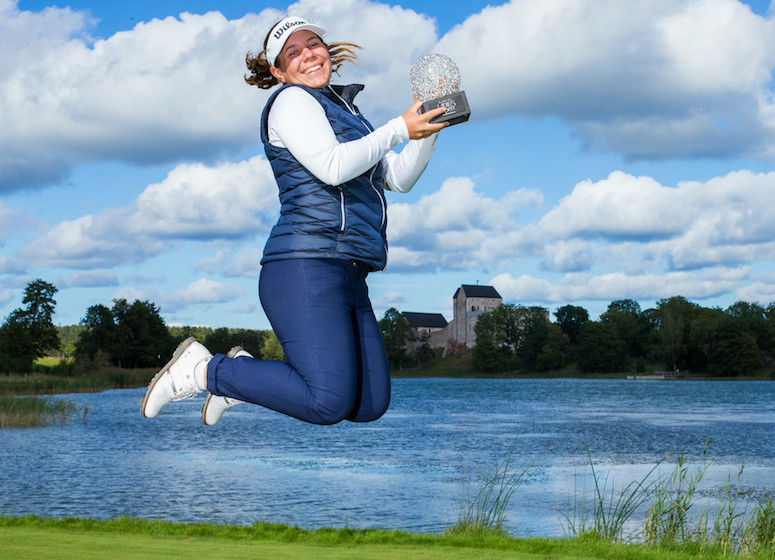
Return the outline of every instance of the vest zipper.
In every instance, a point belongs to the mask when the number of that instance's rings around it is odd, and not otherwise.
[[[346,228],[346,224],[345,201],[345,195],[344,190],[342,186],[338,186],[339,191],[341,220],[340,233],[344,233]]]
[[[381,230],[384,230],[387,216],[386,203],[379,191],[374,185],[373,179],[373,175],[379,165],[379,161],[372,169],[369,178],[369,182],[372,189],[375,193],[380,201],[382,213],[381,222]],[[365,125],[367,129],[373,132],[374,130],[350,104],[329,85],[328,88],[344,105],[351,114],[355,116]],[[340,186],[342,206],[342,231],[344,231],[344,193]],[[387,255],[387,249],[385,246],[385,252]],[[385,241],[383,245],[387,245]]]
[[[373,175],[377,168],[377,165],[371,171],[369,180],[371,188],[375,191],[375,193],[380,201],[382,211],[381,230],[385,229],[386,215],[386,207],[385,202],[383,198],[378,189],[374,186],[373,181]]]

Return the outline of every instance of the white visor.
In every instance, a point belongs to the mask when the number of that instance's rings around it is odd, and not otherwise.
[[[321,37],[321,40],[326,31],[321,27],[309,23],[301,17],[287,17],[275,25],[271,30],[267,40],[266,51],[266,60],[273,66],[275,66],[276,60],[280,54],[288,38],[292,33],[302,30],[309,30]]]

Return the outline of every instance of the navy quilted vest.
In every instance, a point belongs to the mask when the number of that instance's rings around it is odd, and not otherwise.
[[[268,113],[276,97],[284,87],[303,87],[322,105],[338,140],[344,142],[361,138],[372,131],[371,126],[352,103],[355,96],[364,88],[361,84],[314,89],[298,85],[288,85],[281,88],[270,97],[263,112],[261,122],[261,138],[278,185],[281,205],[280,216],[267,241],[261,263],[293,258],[333,258],[357,260],[367,263],[373,271],[383,269],[386,264],[387,249],[386,230],[387,222],[385,197],[383,187],[384,173],[382,163],[378,164],[364,174],[341,185],[328,185],[320,181],[298,162],[287,149],[272,146],[268,140]]]

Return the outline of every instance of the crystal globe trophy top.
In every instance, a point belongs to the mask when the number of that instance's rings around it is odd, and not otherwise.
[[[467,121],[470,115],[470,110],[465,93],[460,90],[460,70],[453,60],[444,55],[433,53],[420,58],[413,66],[410,73],[410,85],[415,96],[424,102],[421,109],[421,113],[443,106],[447,112],[431,119],[431,123],[447,121],[452,125]]]

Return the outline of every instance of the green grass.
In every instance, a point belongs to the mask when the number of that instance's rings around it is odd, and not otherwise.
[[[587,448],[595,486],[589,510],[583,491],[577,499],[573,515],[564,515],[569,525],[568,538],[513,538],[505,528],[505,511],[514,492],[533,472],[542,456],[515,467],[511,465],[516,442],[503,460],[495,462],[494,473],[484,480],[474,499],[461,507],[458,522],[442,535],[418,534],[377,529],[323,528],[311,531],[280,524],[259,523],[249,526],[174,523],[125,517],[105,520],[72,518],[0,517],[0,559],[74,559],[195,558],[220,559],[243,558],[388,559],[409,558],[440,559],[507,558],[521,560],[542,558],[563,559],[631,559],[732,558],[775,559],[775,508],[771,492],[760,497],[752,509],[742,489],[742,467],[735,482],[729,480],[718,493],[720,508],[691,515],[695,490],[710,464],[707,459],[691,470],[682,454],[671,475],[655,474],[662,460],[643,478],[617,491],[597,471]],[[623,529],[640,508],[648,508],[644,528],[625,535]]]
[[[97,392],[109,389],[132,388],[142,387],[146,385],[158,370],[154,369],[126,369],[111,367],[96,371],[90,371],[79,375],[65,376],[41,373],[35,373],[27,375],[14,375],[0,376],[0,395],[35,395]]]
[[[659,461],[641,480],[631,482],[617,492],[613,487],[608,485],[608,476],[602,477],[597,472],[584,434],[584,441],[594,485],[594,492],[591,502],[591,513],[587,505],[587,497],[583,492],[575,497],[576,501],[570,513],[563,513],[567,533],[577,536],[593,534],[610,541],[623,541],[627,542],[638,540],[640,536],[639,530],[625,534],[625,528],[631,518],[653,495],[653,487],[658,486],[661,478],[653,476],[663,461]]]
[[[0,396],[0,428],[17,427],[26,427],[68,423],[74,416],[83,413],[84,419],[88,409],[82,410],[72,402],[65,400],[55,400],[38,397]]]
[[[35,360],[34,364],[43,368],[53,368],[63,362],[68,361],[68,358],[60,357],[43,357]]]
[[[374,560],[413,559],[442,560],[495,559],[525,560],[536,559],[594,559],[653,560],[702,558],[709,560],[735,557],[707,549],[700,556],[694,548],[675,546],[669,548],[615,543],[587,536],[569,539],[482,537],[454,535],[431,535],[379,530],[323,529],[309,531],[285,525],[260,523],[250,526],[174,523],[127,518],[105,520],[69,519],[51,519],[35,517],[0,517],[0,560],[102,560],[108,557],[112,560],[189,559],[226,560],[252,558],[270,558],[274,560],[313,558],[317,560]]]
[[[596,471],[587,447],[595,490],[590,511],[585,493],[577,493],[571,513],[562,514],[566,522],[566,533],[578,537],[589,536],[611,542],[637,542],[663,549],[695,550],[699,554],[713,553],[735,557],[775,558],[775,508],[772,491],[767,491],[754,502],[742,482],[743,466],[739,471],[736,481],[727,480],[716,494],[719,505],[712,509],[695,510],[694,500],[698,486],[712,462],[706,455],[708,440],[699,463],[690,469],[685,455],[680,455],[671,474],[655,474],[664,460],[658,462],[640,481],[632,482],[619,491],[607,486],[607,478],[601,478]],[[644,526],[625,535],[624,528],[635,514],[643,508],[647,508]]]
[[[28,375],[12,375],[0,376],[0,395],[6,394],[25,395],[94,392],[110,389],[144,387],[158,370],[154,368],[138,369],[125,369],[114,367],[109,367],[73,375],[73,367],[61,368],[71,363],[64,358],[40,358],[35,365],[36,372]],[[433,359],[421,367],[399,369],[391,372],[393,378],[476,378],[499,379],[519,378],[526,379],[562,379],[567,378],[594,379],[621,379],[633,371],[599,374],[590,374],[580,373],[573,362],[561,370],[546,372],[516,371],[493,373],[476,372],[472,368],[472,349],[467,349],[450,356]],[[769,379],[768,372],[762,371],[756,375],[733,378],[740,380]],[[654,369],[661,369],[658,364],[649,363],[644,374],[653,373]],[[692,376],[701,380],[702,376]]]

